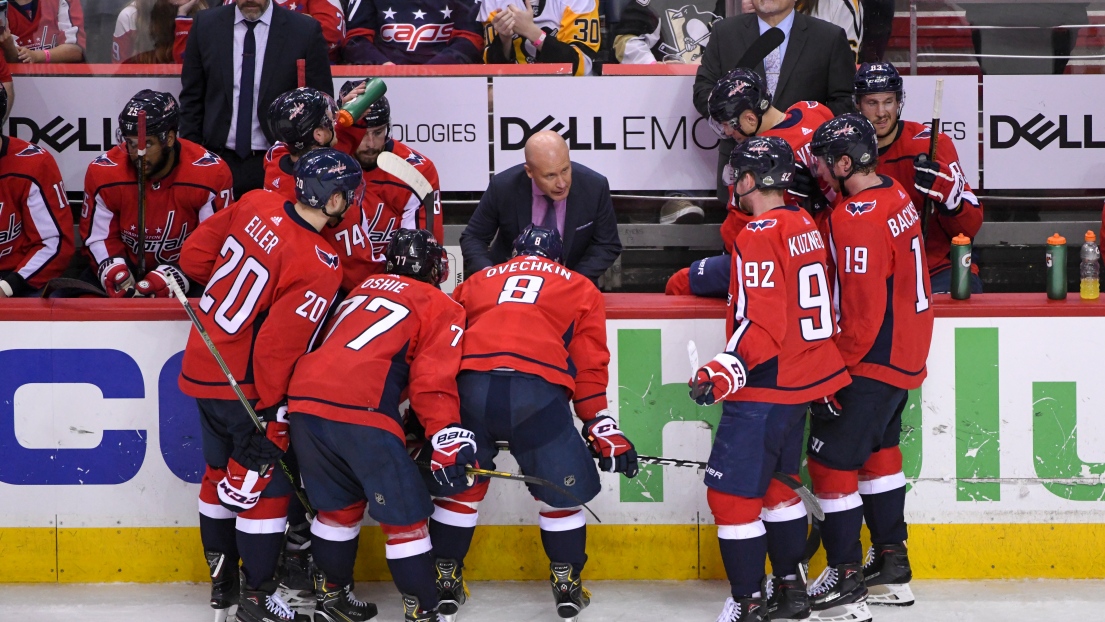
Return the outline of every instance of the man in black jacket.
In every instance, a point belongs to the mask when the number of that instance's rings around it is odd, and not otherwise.
[[[513,240],[530,223],[559,230],[563,239],[563,265],[596,281],[613,263],[622,251],[607,178],[580,164],[571,162],[567,143],[558,134],[546,130],[534,134],[525,144],[525,163],[495,174],[460,239],[467,275],[510,259]]]
[[[693,86],[693,101],[698,112],[708,119],[707,101],[715,83],[733,69],[755,40],[770,28],[780,28],[786,37],[783,43],[764,61],[751,68],[766,77],[773,96],[772,103],[778,110],[785,110],[798,101],[818,101],[838,115],[852,110],[851,90],[855,67],[855,58],[844,31],[836,25],[798,13],[794,8],[795,0],[752,0],[756,12],[729,17],[715,24]],[[721,180],[721,172],[735,144],[731,139],[722,139],[719,145],[718,184],[718,198],[724,201],[728,200],[726,187]]]
[[[182,89],[180,95],[181,112],[180,131],[182,137],[199,143],[221,156],[232,170],[235,197],[263,185],[263,155],[274,141],[267,119],[268,106],[281,94],[298,87],[296,60],[304,59],[306,85],[333,95],[333,86],[325,41],[318,20],[277,6],[269,0],[237,0],[234,4],[204,10],[197,14],[188,39],[181,74]]]

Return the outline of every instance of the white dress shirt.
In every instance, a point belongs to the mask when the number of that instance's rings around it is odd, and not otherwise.
[[[795,11],[793,9],[776,27],[782,31],[785,37],[783,43],[765,58],[764,63],[766,77],[770,91],[774,97],[787,47],[794,20]],[[757,18],[760,36],[772,27],[761,18]]]
[[[253,125],[251,133],[251,149],[256,150],[267,150],[270,146],[261,128],[256,108],[259,96],[259,89],[269,30],[271,23],[274,3],[270,1],[266,9],[259,18],[258,23],[254,28],[256,47],[254,83],[254,98]],[[225,147],[232,150],[237,147],[236,135],[243,53],[244,40],[248,29],[245,24],[246,18],[236,6],[235,13],[233,52],[234,69],[233,78],[233,92],[231,121]]]

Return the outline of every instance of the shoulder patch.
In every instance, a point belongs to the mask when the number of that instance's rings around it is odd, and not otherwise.
[[[205,151],[204,155],[194,162],[193,165],[203,167],[217,165],[220,161],[220,157],[209,151]]]
[[[414,166],[420,166],[426,162],[426,158],[420,154],[412,150],[409,155],[405,159],[406,161]]]
[[[106,153],[104,153],[95,158],[90,164],[94,165],[102,166],[109,167],[117,166],[117,163],[110,159]]]
[[[846,212],[853,216],[857,216],[874,210],[876,206],[877,201],[869,201],[865,202],[850,202],[846,207]]]
[[[333,270],[337,270],[339,266],[339,258],[337,254],[332,254],[328,253],[317,246],[316,247],[316,252],[319,259],[322,263]]]
[[[749,222],[746,226],[747,229],[754,232],[768,229],[774,227],[777,223],[777,219],[765,219]]]
[[[926,125],[920,132],[913,137],[914,140],[918,140],[922,139],[926,140],[930,139],[931,135],[931,129]]]
[[[15,156],[23,156],[23,157],[40,155],[40,154],[44,153],[44,150],[36,144],[30,143],[22,150]]]

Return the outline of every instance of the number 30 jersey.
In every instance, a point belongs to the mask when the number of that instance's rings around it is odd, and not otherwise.
[[[385,429],[405,439],[399,407],[403,395],[409,395],[412,410],[418,417],[429,437],[451,423],[459,423],[460,417],[456,378],[460,364],[465,317],[463,308],[436,287],[406,276],[382,274],[367,279],[350,293],[337,309],[325,332],[325,340],[319,348],[303,357],[296,366],[289,391],[289,411],[305,413],[332,420]]]
[[[516,0],[481,0],[479,7],[479,19],[484,25],[487,44],[484,61],[489,63],[508,62],[520,64],[551,63],[572,63],[574,76],[591,74],[593,60],[598,52],[601,39],[598,0],[531,0],[534,24],[546,34],[546,41],[541,50],[537,49],[534,43],[518,35],[514,36],[511,42],[511,55],[504,55],[502,42],[492,26],[492,20],[500,12],[512,5],[521,8],[526,5]],[[547,45],[550,39],[564,45]]]
[[[836,341],[852,375],[867,377],[904,389],[919,388],[927,374],[926,365],[933,328],[930,282],[918,211],[901,185],[889,177],[879,176],[881,183],[860,192],[837,204],[829,220],[830,243],[833,251],[840,332]]]
[[[339,258],[325,239],[295,211],[294,205],[276,194],[262,189],[247,193],[232,209],[222,210],[202,223],[185,242],[178,264],[191,280],[208,283],[200,300],[192,302],[198,316],[247,398],[259,400],[256,408],[270,407],[285,399],[295,361],[310,349],[343,278]],[[179,384],[184,393],[197,398],[236,399],[236,395],[197,331],[192,330],[185,350]]]
[[[738,353],[749,371],[746,386],[727,398],[732,401],[750,401],[783,404],[799,404],[831,394],[850,383],[844,361],[833,340],[837,330],[833,312],[831,285],[827,265],[827,247],[811,216],[800,207],[780,206],[761,215],[745,225],[736,238],[731,275],[727,332],[730,336],[725,351]]]
[[[488,371],[505,368],[538,376],[553,384],[564,386],[572,397],[577,415],[585,422],[607,407],[606,392],[610,356],[606,341],[605,303],[601,293],[589,279],[545,258],[533,256],[518,256],[504,263],[484,269],[472,275],[454,291],[453,296],[465,309],[468,323],[460,370]]]

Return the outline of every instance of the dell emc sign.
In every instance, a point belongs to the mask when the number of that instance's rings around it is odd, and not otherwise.
[[[1088,114],[1083,116],[1083,141],[1071,140],[1068,128],[1068,115],[1059,115],[1058,124],[1045,118],[1044,114],[1037,114],[1027,122],[1022,124],[1012,116],[1002,115],[991,115],[989,129],[990,149],[1008,149],[1014,147],[1022,138],[1038,150],[1042,150],[1049,145],[1058,140],[1060,149],[1098,149],[1105,148],[1105,140],[1096,141],[1093,137],[1093,116]],[[1007,126],[1011,131],[1011,138],[1002,139],[1003,126]]]

